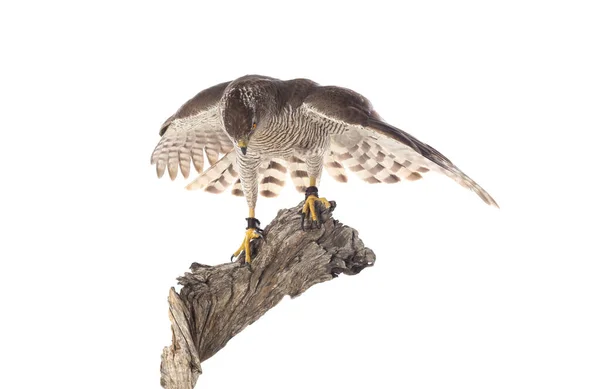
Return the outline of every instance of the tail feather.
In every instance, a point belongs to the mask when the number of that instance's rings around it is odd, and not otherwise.
[[[232,195],[242,197],[244,196],[243,189],[241,184],[241,180],[238,178],[234,184],[231,191]]]
[[[273,160],[265,162],[259,167],[258,175],[259,189],[259,193],[261,196],[269,198],[278,196],[280,194],[283,187],[285,185],[287,169],[285,167],[285,161],[280,159],[273,159]],[[232,195],[243,197],[244,195],[242,184],[239,178],[234,183],[231,191]]]
[[[275,197],[279,195],[285,183],[287,170],[285,166],[285,161],[275,158],[268,163],[267,167],[259,179],[259,193],[265,197]]]
[[[297,191],[301,193],[305,192],[306,188],[310,186],[310,181],[308,173],[308,168],[305,161],[293,155],[288,161],[288,168],[293,183]]]

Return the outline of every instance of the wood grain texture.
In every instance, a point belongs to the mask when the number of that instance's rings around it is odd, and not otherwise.
[[[331,217],[331,210],[323,210],[322,215],[324,223],[321,229],[306,231],[300,229],[300,206],[280,211],[271,224],[265,228],[266,241],[253,241],[253,248],[257,253],[251,265],[244,265],[242,255],[236,262],[212,266],[193,263],[189,272],[177,279],[183,287],[178,294],[172,287],[169,294],[169,315],[172,325],[173,340],[172,345],[164,349],[161,360],[161,385],[168,389],[192,389],[201,373],[200,364],[224,347],[230,339],[254,322],[288,295],[295,298],[315,284],[333,279],[340,274],[354,275],[374,264],[375,258],[373,251],[365,247],[359,238],[357,231],[340,223]]]

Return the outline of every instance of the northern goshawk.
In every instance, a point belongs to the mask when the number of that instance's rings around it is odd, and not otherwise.
[[[306,224],[312,227],[320,227],[320,214],[315,206],[317,202],[328,208],[334,204],[318,196],[317,186],[324,166],[333,178],[341,182],[347,182],[346,167],[368,183],[392,183],[419,180],[428,170],[442,173],[474,192],[487,204],[498,206],[493,198],[481,187],[438,151],[407,133],[385,122],[374,110],[369,100],[352,90],[333,86],[321,86],[309,79],[280,80],[264,76],[249,75],[211,87],[197,94],[164,122],[159,133],[162,137],[152,154],[151,163],[155,164],[158,178],[168,169],[171,180],[175,178],[179,169],[185,178],[189,177],[191,163],[200,174],[187,188],[204,190],[213,193],[221,193],[231,186],[233,195],[245,196],[249,208],[248,227],[242,244],[233,256],[245,251],[245,262],[251,261],[250,240],[262,237],[259,221],[255,217],[255,207],[258,194],[267,197],[277,196],[284,185],[288,171],[297,190],[305,194],[305,204],[302,211],[302,229]],[[204,171],[204,154],[211,166]]]

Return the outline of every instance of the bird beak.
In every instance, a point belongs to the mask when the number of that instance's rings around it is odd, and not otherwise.
[[[239,140],[238,143],[238,148],[239,146],[243,155],[246,155],[247,149],[247,142],[243,140]]]

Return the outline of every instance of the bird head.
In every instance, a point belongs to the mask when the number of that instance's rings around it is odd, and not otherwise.
[[[261,105],[256,93],[252,90],[247,88],[231,88],[224,97],[224,101],[222,113],[224,127],[227,132],[241,152],[245,155],[251,138],[259,126],[261,116],[262,112],[260,108]]]

